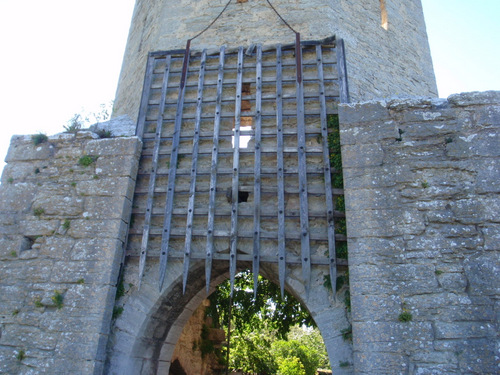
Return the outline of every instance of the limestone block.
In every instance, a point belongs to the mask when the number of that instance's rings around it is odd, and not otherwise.
[[[490,132],[480,133],[465,134],[459,137],[452,142],[446,145],[447,155],[451,157],[462,158],[479,157],[477,156],[486,157],[496,157],[500,156],[500,134],[496,131],[488,131]]]
[[[137,155],[143,145],[137,137],[126,137],[124,138],[110,138],[95,140],[88,142],[85,146],[84,152],[89,155],[104,156],[112,156]]]
[[[31,220],[21,220],[19,224],[20,224],[20,231],[29,237],[33,236],[46,236],[54,234],[58,228],[60,224],[60,220],[54,220],[36,219]]]
[[[52,157],[54,153],[54,146],[49,142],[45,142],[35,146],[30,135],[22,136],[14,135],[11,139],[11,145],[7,153],[5,160],[8,163],[16,161],[25,161],[42,160],[46,160]]]
[[[98,176],[121,176],[130,177],[134,180],[137,173],[138,167],[138,159],[127,156],[106,156],[98,159],[96,163],[96,172]]]
[[[131,202],[125,198],[121,199],[116,197],[96,197],[88,196],[85,201],[85,214],[84,216],[94,220],[99,219],[116,219],[127,218],[130,216]]]
[[[436,108],[432,108],[404,111],[401,122],[408,125],[404,127],[404,131],[403,138],[420,139],[430,137],[437,137],[453,133],[460,129],[457,123],[455,110],[446,107]]]
[[[490,195],[488,196],[482,196],[477,200],[480,204],[479,214],[485,222],[489,222],[500,223],[500,217],[498,214],[500,211],[500,199],[496,196]]]
[[[348,127],[347,124],[361,124],[369,122],[379,122],[390,121],[390,114],[384,101],[379,101],[375,100],[361,103],[345,104],[339,104],[339,120]],[[347,143],[343,143],[343,139],[341,138],[343,144],[349,144]],[[342,137],[345,133],[341,133]]]
[[[62,260],[65,259],[69,259],[71,253],[76,241],[72,238],[65,236],[47,236],[43,242],[40,247],[40,255],[45,258]]]
[[[77,239],[71,253],[71,260],[83,260],[87,261],[91,260],[100,261],[110,260],[114,259],[117,253],[121,254],[123,243],[115,239],[89,238]]]
[[[28,325],[12,325],[3,331],[1,340],[5,343],[7,343],[11,346],[22,348],[28,346],[28,345],[36,348],[50,351],[55,349],[58,339],[58,335],[51,332],[45,332],[39,328]]]
[[[476,108],[474,120],[474,125],[479,128],[482,129],[495,131],[498,127],[500,123],[500,107],[497,102],[496,104]]]
[[[53,264],[50,280],[55,283],[75,283],[79,280],[82,279],[91,284],[104,284],[109,283],[109,279],[110,269],[109,264],[97,261],[58,261]]]
[[[479,339],[472,339],[468,339],[463,341],[459,341],[460,345],[455,352],[457,354],[460,365],[460,368],[471,373],[489,373],[493,374],[498,372],[498,345],[495,344],[495,340]]]
[[[405,241],[401,238],[387,238],[367,237],[357,238],[349,236],[349,262],[350,266],[365,264],[367,259],[370,259],[373,263],[379,262],[383,263],[387,261],[398,263],[398,258],[400,263],[404,262],[402,255],[405,249]]]
[[[93,125],[88,128],[92,131],[102,130],[109,131],[113,137],[134,136],[136,131],[136,123],[132,121],[128,115],[121,115],[123,116],[116,117],[108,121],[99,123]]]
[[[483,220],[481,212],[482,208],[480,203],[476,200],[468,199],[460,199],[462,200],[450,201],[449,204],[458,221],[465,224],[479,224]]]
[[[434,323],[436,338],[439,339],[452,339],[475,338],[479,338],[491,336],[495,336],[495,329],[494,325],[488,323],[482,322],[454,322],[450,323],[438,322]]]
[[[490,295],[492,296],[500,294],[500,280],[498,277],[500,270],[500,260],[498,256],[495,252],[490,252],[479,255],[473,256],[465,260],[464,261],[464,267],[467,278],[470,285],[470,293],[473,295]]]
[[[30,210],[33,199],[36,193],[36,187],[34,183],[18,182],[19,183],[14,182],[11,184],[3,182],[0,189],[0,202],[2,202],[1,209],[0,207],[1,212],[12,213],[16,212],[21,213],[26,213]]]
[[[386,120],[378,122],[360,123],[356,122],[352,127],[343,127],[340,132],[341,145],[346,145],[372,143],[374,140],[387,141],[391,142],[400,136],[397,126],[399,125],[395,121],[386,119]]]
[[[481,228],[481,229],[484,235],[485,242],[484,243],[484,249],[487,250],[496,250],[496,251],[500,250],[500,225],[490,224],[489,226],[488,224]]]
[[[389,237],[406,234],[420,234],[425,228],[425,226],[422,213],[414,209],[408,209],[404,210],[398,209],[380,209],[378,210],[368,210],[346,211],[348,230],[349,236],[353,237],[376,236]],[[346,192],[347,197],[350,192]]]
[[[44,216],[54,216],[63,217],[68,216],[72,217],[81,215],[83,211],[84,201],[81,196],[55,195],[37,194],[32,207],[44,209]]]
[[[392,187],[399,183],[411,183],[416,180],[415,173],[406,166],[390,165],[385,164],[381,166],[371,166],[370,169],[373,173],[368,174],[362,166],[358,168],[344,168],[343,173],[345,186],[351,188],[372,188],[376,187],[381,188],[388,187]]]
[[[475,183],[475,187],[479,194],[492,193],[500,193],[500,184],[497,182],[500,181],[500,166],[497,159],[490,159],[490,160],[478,161],[475,163],[477,170],[477,175]]]
[[[470,92],[464,93],[454,94],[448,97],[448,101],[450,105],[458,107],[475,105],[498,104],[500,101],[500,91],[486,91],[484,92]]]
[[[437,276],[439,284],[442,288],[448,291],[455,292],[465,292],[467,285],[467,279],[463,273],[444,273]]]
[[[2,175],[2,184],[16,184],[22,182],[26,183],[26,179],[34,180],[37,176],[36,170],[37,167],[40,172],[43,168],[37,166],[37,162],[29,161],[16,161],[5,165]],[[34,185],[34,181],[29,181],[32,182]]]
[[[71,227],[68,231],[67,234],[76,239],[91,238],[98,236],[101,238],[117,238],[122,241],[125,241],[126,225],[121,219],[99,220],[87,220],[84,219],[80,220],[72,220]]]
[[[363,145],[364,144],[356,146],[347,145],[342,148],[342,154],[343,168],[353,168],[379,166],[383,164],[384,158],[384,152],[380,145],[378,144]]]
[[[116,177],[110,178],[102,177],[102,178],[83,181],[77,183],[76,188],[77,195],[94,196],[111,196],[120,197],[118,196],[133,198],[134,182],[132,178],[128,177]]]
[[[19,235],[9,236],[8,237],[4,236],[0,239],[0,260],[5,261],[13,260],[16,258],[23,248],[24,241],[24,237]],[[15,252],[17,256],[13,256],[13,252]]]
[[[351,314],[353,321],[380,321],[386,319],[387,316],[393,315],[395,311],[399,311],[401,308],[401,301],[394,296],[390,298],[386,295],[362,295],[358,293],[351,293]]]
[[[401,204],[398,194],[392,189],[388,188],[384,189],[379,188],[373,189],[355,189],[349,190],[345,200],[346,210],[371,209],[392,209],[400,206]]]
[[[86,333],[88,332],[79,331],[81,332],[67,332],[64,336],[64,340],[59,340],[56,347],[56,352],[58,357],[67,359],[71,358],[74,363],[78,363],[77,359],[93,360],[96,353],[96,345],[99,334],[92,332]]]

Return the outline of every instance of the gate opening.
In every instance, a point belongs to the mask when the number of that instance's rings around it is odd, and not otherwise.
[[[308,311],[288,292],[282,298],[279,286],[264,278],[259,276],[259,293],[255,296],[253,292],[253,275],[249,270],[236,274],[234,292],[231,298],[230,280],[223,281],[215,290],[195,311],[185,326],[172,356],[170,374],[178,374],[181,367],[186,374],[229,374],[233,373],[256,374],[291,373],[310,375],[331,373],[328,355],[320,333]]]

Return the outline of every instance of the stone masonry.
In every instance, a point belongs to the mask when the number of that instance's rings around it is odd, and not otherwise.
[[[499,357],[500,233],[500,91],[454,95],[445,100],[418,99],[379,101],[340,106],[342,152],[344,170],[353,332],[354,364],[356,374],[499,374]]]
[[[334,36],[345,39],[347,69],[349,77],[349,87],[352,98],[357,101],[399,95],[437,96],[437,91],[421,4],[421,0],[385,0],[388,19],[388,30],[382,28],[380,0],[347,1],[343,0],[273,0],[272,4],[296,31],[300,32],[302,40],[316,40]],[[114,108],[114,115],[128,114],[133,120],[137,118],[147,57],[149,52],[184,48],[188,39],[193,37],[211,23],[226,5],[227,0],[181,0],[176,2],[153,0],[137,0],[122,67]],[[239,3],[233,0],[226,11],[210,29],[192,42],[191,48],[198,51],[204,48],[217,51],[222,44],[232,48],[259,43],[265,45],[294,43],[295,34],[282,23],[265,0],[251,0]]]
[[[112,315],[118,277],[135,183],[141,143],[136,137],[105,139],[99,139],[96,134],[87,131],[74,134],[61,134],[50,137],[44,142],[34,146],[31,136],[14,136],[6,159],[8,163],[3,172],[0,190],[0,373],[13,374],[49,373],[54,374],[98,374],[102,372]]]

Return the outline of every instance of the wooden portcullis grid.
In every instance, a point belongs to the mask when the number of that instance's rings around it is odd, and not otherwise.
[[[134,200],[134,224],[129,232],[127,256],[139,258],[140,281],[143,276],[147,258],[156,257],[160,262],[159,286],[161,291],[169,259],[180,258],[184,261],[183,287],[188,283],[190,261],[205,261],[207,292],[213,261],[229,261],[230,281],[233,286],[238,260],[252,262],[256,282],[260,264],[264,262],[278,263],[281,290],[284,290],[287,264],[301,264],[304,284],[309,289],[311,265],[329,265],[332,284],[336,279],[335,241],[346,241],[345,236],[334,233],[334,219],[345,215],[335,210],[333,197],[344,194],[342,190],[332,188],[329,158],[327,116],[336,113],[337,102],[348,100],[342,40],[329,45],[311,42],[287,46],[257,47],[250,51],[241,47],[231,51],[222,46],[218,53],[174,51],[150,53],[148,61],[137,131],[144,143]]]

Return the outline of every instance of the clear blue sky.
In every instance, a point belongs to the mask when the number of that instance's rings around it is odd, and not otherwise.
[[[133,8],[135,0],[88,0],[84,1],[56,0],[0,0],[0,45],[2,49],[0,63],[0,124],[2,131],[0,138],[0,160],[5,156],[10,139],[13,134],[58,133],[69,118],[83,109],[94,110],[102,103],[111,101],[114,97]],[[425,14],[440,96],[445,98],[452,93],[470,91],[500,90],[500,0],[422,0]]]

